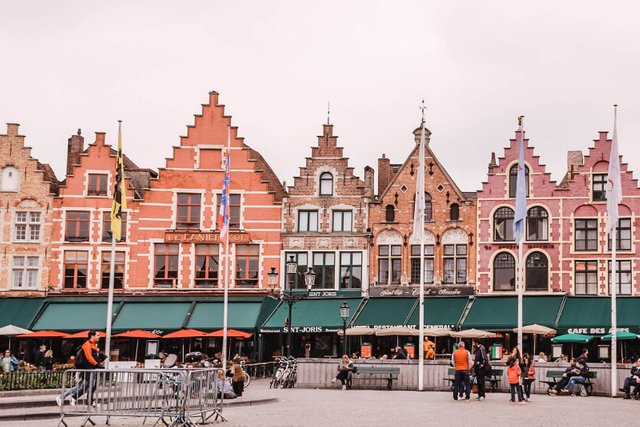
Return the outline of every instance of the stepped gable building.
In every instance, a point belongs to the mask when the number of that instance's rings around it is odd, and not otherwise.
[[[188,127],[187,135],[180,138],[180,145],[173,148],[173,156],[166,161],[166,167],[160,169],[157,177],[153,177],[141,203],[135,237],[136,245],[131,261],[135,265],[134,274],[129,276],[128,288],[146,292],[222,292],[225,260],[224,241],[220,236],[217,221],[223,184],[228,135],[231,117],[225,115],[223,105],[218,104],[218,93],[212,91],[200,114],[195,116],[195,124]],[[245,144],[236,127],[231,126],[230,171],[230,239],[229,268],[231,273],[230,288],[236,293],[253,293],[267,287],[270,268],[279,266],[281,239],[280,233],[282,209],[281,204],[285,191],[274,172],[259,153]]]
[[[518,263],[518,248],[513,236],[513,227],[520,134],[519,129],[497,162],[493,152],[488,169],[488,177],[477,194],[478,254],[477,286],[478,292],[485,293],[490,292],[503,293],[516,292],[515,274]],[[527,218],[525,225],[523,247],[523,261],[526,265],[524,287],[525,292],[534,292],[538,293],[562,291],[560,257],[562,244],[564,240],[562,233],[562,203],[560,193],[556,185],[525,137],[525,174],[527,193]]]
[[[58,191],[58,181],[49,164],[43,164],[31,156],[31,148],[25,146],[25,136],[19,134],[19,124],[7,123],[7,134],[0,134],[0,205],[2,209],[0,216],[0,251],[4,254],[0,259],[0,293],[1,297],[40,296],[47,292],[49,281],[49,262],[53,200]]]
[[[318,145],[312,148],[311,157],[307,157],[305,166],[301,167],[299,176],[294,177],[294,185],[289,186],[287,195],[283,201],[283,218],[282,235],[283,255],[281,271],[285,271],[285,262],[293,259],[297,264],[298,273],[293,281],[293,288],[304,288],[304,274],[311,266],[316,274],[314,289],[342,291],[353,290],[359,294],[368,290],[368,265],[370,233],[368,229],[368,207],[373,195],[373,169],[365,167],[365,182],[353,174],[353,168],[349,166],[349,159],[344,156],[342,147],[337,146],[337,137],[333,133],[333,124],[323,124],[323,134],[318,137]],[[290,279],[281,274],[281,283]]]
[[[59,195],[54,199],[50,283],[52,290],[66,293],[96,293],[108,290],[111,249],[111,218],[117,151],[105,142],[105,133],[96,131],[95,142],[84,148],[84,138],[79,131],[68,139],[66,179],[60,184]],[[118,291],[127,287],[137,266],[132,255],[137,245],[137,234],[139,205],[150,178],[156,176],[155,171],[140,168],[124,155],[127,208],[123,213],[121,241],[117,243],[115,262],[115,275],[114,288]],[[125,149],[127,142],[125,137],[123,144]]]
[[[560,259],[562,266],[562,290],[578,295],[610,295],[609,287],[611,280],[611,246],[606,229],[606,185],[608,178],[608,169],[612,140],[608,139],[606,131],[601,131],[587,155],[582,158],[582,152],[570,151],[568,157],[568,171],[561,184],[559,193],[562,197],[563,215],[561,226],[564,242]],[[640,212],[640,192],[637,179],[633,179],[633,173],[621,159],[621,186],[623,199],[619,207],[619,215],[618,228],[616,233],[617,291],[619,295],[640,295],[640,279],[637,258],[640,251],[640,241],[638,237],[638,221],[636,212]]]
[[[431,132],[425,128],[425,271],[426,295],[456,295],[473,293],[475,282],[475,250],[476,214],[475,193],[466,193],[461,191],[431,150],[430,141]],[[420,277],[420,247],[412,235],[416,183],[421,127],[413,132],[415,144],[410,154],[402,165],[391,164],[390,160],[383,155],[378,161],[378,197],[369,207],[369,224],[373,234],[370,259],[371,271],[371,287],[370,292],[371,296],[410,295],[417,296]]]

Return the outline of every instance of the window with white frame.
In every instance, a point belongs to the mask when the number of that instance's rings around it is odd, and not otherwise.
[[[41,222],[42,216],[41,212],[17,211],[15,214],[14,239],[15,241],[26,242],[36,242],[40,241],[41,231]]]
[[[445,284],[466,284],[467,280],[467,244],[445,244],[444,246],[443,257],[444,271],[442,283]]]
[[[347,232],[352,231],[352,211],[348,210],[334,210],[333,213],[333,232]]]
[[[597,261],[593,260],[582,260],[578,261],[575,261],[574,275],[575,279],[575,288],[574,290],[576,295],[584,294],[585,295],[597,295],[597,290],[598,280],[597,273],[598,275]]]
[[[319,182],[319,196],[329,196],[333,195],[333,175],[328,172],[324,172],[320,175]]]
[[[616,282],[617,294],[624,295],[631,295],[632,287],[632,271],[631,260],[616,260]],[[612,277],[612,262],[608,260],[608,270],[609,290],[611,287]]]
[[[313,232],[318,231],[318,210],[299,210],[298,213],[298,232]]]
[[[39,257],[35,256],[13,256],[12,263],[12,289],[34,289],[38,287],[37,285],[39,272]]]

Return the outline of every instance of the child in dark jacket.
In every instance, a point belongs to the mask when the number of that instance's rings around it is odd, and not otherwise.
[[[511,399],[512,404],[515,404],[515,393],[517,392],[519,404],[524,404],[523,399],[523,394],[521,384],[522,372],[520,368],[519,364],[516,358],[510,357],[507,363],[507,375],[510,387]]]

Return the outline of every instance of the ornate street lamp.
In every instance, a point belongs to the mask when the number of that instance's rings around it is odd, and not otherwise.
[[[315,282],[315,277],[316,275],[310,266],[304,276],[304,282],[306,286],[306,292],[294,292],[294,288],[298,271],[298,266],[293,255],[289,259],[286,263],[286,269],[288,280],[288,285],[280,295],[281,300],[288,305],[288,321],[284,323],[287,331],[287,344],[286,353],[289,358],[291,355],[291,342],[292,334],[291,330],[292,326],[292,307],[298,300],[306,299]]]
[[[345,301],[344,300],[340,308],[340,317],[342,318],[343,322],[343,354],[348,354],[347,351],[347,347],[346,324],[349,317],[350,312],[350,308],[347,302]]]

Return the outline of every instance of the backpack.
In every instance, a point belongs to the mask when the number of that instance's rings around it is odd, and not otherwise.
[[[79,346],[76,351],[75,362],[74,367],[77,369],[85,369],[86,367],[86,360],[84,352],[82,346]]]

